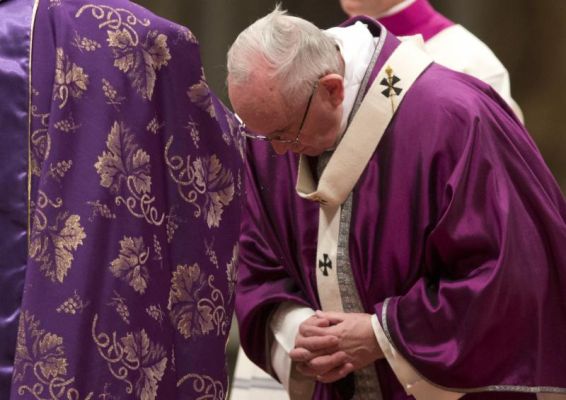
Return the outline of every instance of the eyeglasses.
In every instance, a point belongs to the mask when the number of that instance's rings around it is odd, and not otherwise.
[[[294,139],[286,139],[279,137],[281,136],[270,137],[262,135],[256,135],[248,133],[245,129],[245,125],[243,123],[241,132],[244,137],[254,140],[258,140],[270,142],[274,142],[282,144],[298,144],[301,133],[309,111],[313,98],[318,86],[318,80],[314,84],[306,106],[304,114],[296,136]]]

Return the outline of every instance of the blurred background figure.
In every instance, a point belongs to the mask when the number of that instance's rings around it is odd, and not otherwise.
[[[365,15],[376,18],[391,32],[397,36],[422,35],[427,53],[438,63],[451,69],[471,75],[491,85],[509,105],[522,122],[523,118],[521,110],[511,96],[510,81],[508,72],[492,51],[479,39],[461,25],[454,23],[435,10],[427,0],[339,0],[345,13],[351,17]]]
[[[227,393],[226,343],[232,319],[238,250],[243,151],[238,122],[209,88],[200,60],[198,40],[190,30],[160,17],[127,0],[107,0],[91,3],[81,0],[1,0],[0,7],[0,132],[3,141],[0,147],[0,399],[193,399],[209,395],[222,400]]]

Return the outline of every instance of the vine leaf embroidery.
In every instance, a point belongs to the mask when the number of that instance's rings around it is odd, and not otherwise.
[[[213,285],[214,276],[210,275],[207,280],[196,263],[192,265],[178,265],[172,279],[168,305],[170,316],[179,333],[186,339],[209,334],[216,329],[216,335],[226,334],[228,323],[223,294]]]
[[[83,228],[80,223],[80,215],[72,215],[67,218],[63,215],[60,219],[66,219],[64,226],[59,233],[55,232],[52,236],[52,240],[55,248],[55,256],[57,268],[56,276],[58,281],[62,282],[68,271],[71,267],[72,261],[74,260],[73,251],[77,249],[79,245],[82,245],[82,239],[87,238]]]
[[[167,358],[164,357],[165,353],[161,346],[151,343],[145,331],[142,330],[137,333],[129,333],[121,339],[123,345],[126,360],[130,363],[140,363],[140,374],[138,379],[135,384],[136,397],[146,400],[155,398],[159,382],[162,378],[167,364]]]
[[[169,154],[174,138],[170,137],[165,147],[165,159],[171,179],[177,184],[178,192],[182,199],[196,208],[194,214],[197,218],[203,215],[209,228],[219,226],[225,206],[229,205],[233,199],[235,191],[234,184],[234,179],[231,171],[223,167],[219,158],[215,155],[204,158],[197,157],[193,162],[189,155],[184,159],[180,156]]]
[[[148,223],[159,226],[164,222],[165,215],[161,215],[153,205],[156,199],[150,195],[152,182],[151,175],[150,156],[135,141],[135,137],[123,123],[115,122],[112,127],[106,142],[108,151],[104,151],[94,166],[100,176],[100,184],[104,187],[109,189],[112,194],[116,195],[115,200],[116,205],[125,204],[131,214],[138,218],[144,218]]]
[[[20,317],[14,366],[13,382],[18,385],[17,391],[20,396],[27,398],[43,399],[47,393],[51,393],[50,398],[56,399],[76,399],[81,398],[78,391],[72,385],[75,381],[75,377],[68,377],[68,370],[69,365],[65,353],[63,337],[42,329],[40,321],[28,311],[24,310]],[[89,392],[83,399],[88,400],[93,399],[93,392]]]
[[[123,30],[107,31],[108,37],[107,42],[114,52],[115,57],[114,66],[126,73],[128,77],[132,82],[134,88],[141,94],[144,99],[151,99],[153,95],[156,79],[156,72],[166,65],[171,58],[170,52],[167,43],[167,36],[156,31],[148,31],[145,41],[138,46],[135,45],[134,39],[127,29],[121,29]]]
[[[35,128],[31,135],[30,147],[31,165],[32,175],[41,176],[43,166],[49,155],[51,147],[51,138],[48,130],[50,113],[39,113],[36,105],[33,105],[31,111]]]
[[[191,86],[188,91],[187,94],[191,101],[197,105],[200,108],[208,113],[213,120],[216,116],[216,113],[212,99],[211,93],[208,85],[204,79],[204,77],[202,77],[199,82]]]
[[[150,156],[134,142],[134,135],[121,123],[115,122],[112,127],[106,142],[109,151],[104,151],[102,155],[98,157],[98,162],[94,165],[101,178],[101,185],[110,189],[113,194],[118,194],[123,183],[131,177],[134,187],[138,193],[148,193],[151,189],[150,163]]]
[[[195,393],[190,397],[196,400],[221,400],[226,398],[225,391],[226,393],[223,383],[207,375],[201,375],[193,373],[188,373],[177,381],[177,387],[184,385]]]
[[[165,350],[163,346],[150,340],[145,330],[130,332],[118,339],[116,331],[109,334],[102,332],[97,333],[98,315],[95,314],[92,325],[92,337],[98,349],[99,354],[107,363],[108,368],[112,375],[126,384],[126,393],[131,394],[135,391],[135,398],[142,400],[156,400],[158,386],[163,377],[168,361]]]
[[[197,305],[197,301],[205,287],[205,281],[204,274],[201,274],[200,268],[197,263],[192,265],[179,265],[173,274],[168,306],[172,319],[179,332],[185,339],[189,339],[194,335],[200,335],[208,333],[213,327],[211,323],[211,316],[208,309],[199,309]]]
[[[40,264],[40,270],[49,278],[54,282],[63,282],[71,267],[74,259],[74,253],[87,237],[81,224],[79,215],[71,215],[67,212],[62,212],[58,213],[53,225],[49,225],[49,221],[46,213],[46,209],[49,205],[56,209],[62,207],[62,200],[58,199],[54,202],[48,199],[44,192],[40,192],[34,211],[29,253],[31,258]]]
[[[127,75],[136,91],[141,95],[144,100],[151,100],[153,95],[156,81],[156,72],[168,64],[168,61],[172,58],[167,44],[168,36],[155,30],[148,30],[142,43],[140,35],[134,27],[140,25],[144,28],[150,26],[149,19],[140,20],[129,10],[89,4],[78,9],[75,17],[79,18],[86,10],[90,9],[92,17],[100,21],[99,28],[107,27],[107,42],[114,55],[114,66]]]
[[[146,263],[149,257],[149,250],[144,244],[142,237],[137,238],[125,237],[120,242],[121,249],[118,258],[112,261],[110,269],[114,276],[120,278],[131,286],[138,293],[143,294],[148,286],[149,272]]]
[[[62,101],[59,107],[60,109],[64,108],[68,101],[69,95],[75,98],[79,98],[82,96],[83,92],[87,90],[89,82],[89,76],[84,72],[83,68],[78,66],[74,63],[70,63],[68,55],[64,54],[63,48],[56,48],[56,66],[53,99]]]
[[[208,226],[219,226],[223,211],[223,207],[228,205],[232,201],[234,194],[234,187],[232,174],[229,170],[222,168],[222,164],[216,155],[214,155],[208,159],[198,159],[194,162],[196,177],[196,182],[198,186],[208,188],[206,193],[204,207],[206,211],[207,221]]]

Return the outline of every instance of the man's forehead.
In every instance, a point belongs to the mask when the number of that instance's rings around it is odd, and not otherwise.
[[[247,83],[234,85],[229,83],[229,91],[230,99],[235,110],[249,127],[259,129],[259,125],[263,131],[279,129],[287,112],[286,107],[286,103],[283,98],[277,85],[272,82],[256,80],[249,80]]]
[[[239,100],[244,102],[267,101],[276,103],[282,99],[280,88],[275,79],[272,79],[267,76],[264,76],[257,73],[252,73],[246,81],[233,84],[229,81],[230,96],[235,95]]]

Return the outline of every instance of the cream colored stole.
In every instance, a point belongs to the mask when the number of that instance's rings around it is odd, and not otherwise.
[[[343,311],[335,268],[341,207],[354,187],[377,147],[386,129],[407,92],[416,80],[432,61],[429,57],[411,42],[402,42],[384,65],[369,90],[345,134],[329,161],[316,188],[305,157],[300,156],[299,177],[297,184],[297,191],[300,196],[320,203],[320,213],[317,254],[317,286],[322,309],[328,311]]]
[[[400,44],[383,66],[365,97],[341,141],[328,162],[316,186],[306,158],[301,155],[296,189],[299,196],[320,203],[316,271],[317,287],[322,310],[327,311],[352,312],[364,312],[355,285],[349,262],[338,256],[341,231],[344,238],[344,228],[348,233],[350,209],[344,212],[345,203],[370,159],[373,155],[383,135],[404,97],[413,84],[433,60],[416,46],[410,39]],[[380,388],[372,366],[365,372],[361,371],[364,388],[359,388],[363,393],[356,392],[355,399],[378,399],[377,394],[371,392]],[[348,290],[340,286],[340,282],[350,282]],[[346,280],[339,278],[339,270],[345,272]],[[347,208],[351,208],[351,197],[347,204]],[[348,308],[343,304],[347,296]],[[373,386],[368,380],[374,380]]]

